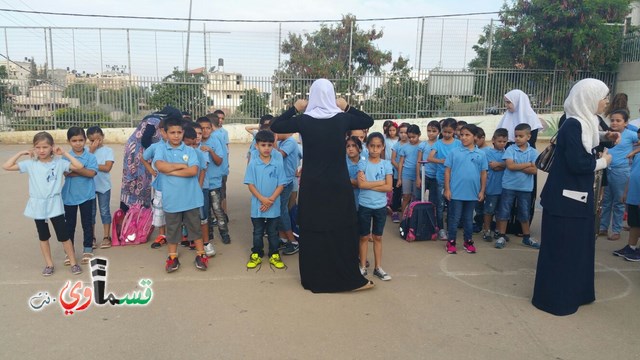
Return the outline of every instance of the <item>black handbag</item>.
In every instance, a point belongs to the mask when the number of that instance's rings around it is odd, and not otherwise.
[[[554,159],[555,154],[556,142],[556,138],[557,134],[550,139],[550,145],[544,150],[540,153],[535,162],[536,167],[540,170],[545,172],[549,172]]]

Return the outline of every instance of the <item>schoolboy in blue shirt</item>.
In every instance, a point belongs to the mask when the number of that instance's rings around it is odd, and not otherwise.
[[[494,147],[485,147],[484,149],[488,162],[487,186],[485,191],[483,229],[483,240],[492,242],[493,238],[490,226],[499,203],[502,192],[502,180],[506,166],[503,158],[505,151],[505,147],[508,141],[508,129],[500,128],[495,130],[492,140]]]
[[[299,251],[299,245],[293,234],[290,216],[288,207],[289,199],[293,190],[294,186],[293,182],[296,181],[296,174],[299,162],[299,148],[297,143],[291,134],[278,134],[278,145],[273,147],[279,151],[283,158],[283,163],[287,182],[280,196],[280,219],[278,223],[278,229],[281,245],[283,248],[283,255],[293,255]]]
[[[213,113],[206,116],[211,120],[212,128],[212,136],[218,137],[224,148],[224,153],[222,166],[223,172],[220,191],[221,199],[221,206],[225,213],[225,219],[228,223],[227,200],[227,180],[229,173],[229,139],[227,130],[222,128],[225,116],[224,112],[221,110],[217,110]]]
[[[247,268],[253,269],[261,264],[264,251],[263,236],[266,232],[269,245],[269,263],[279,269],[284,268],[285,264],[281,260],[279,252],[280,241],[278,237],[277,227],[280,216],[281,194],[287,182],[283,161],[273,156],[272,152],[275,141],[275,135],[268,130],[260,130],[255,137],[255,146],[257,153],[252,156],[247,166],[244,181],[252,195],[251,200],[251,219],[253,226],[253,244]]]
[[[473,212],[478,201],[483,201],[486,187],[488,163],[484,152],[475,146],[475,136],[478,131],[478,127],[472,124],[467,124],[462,126],[459,137],[462,146],[452,149],[447,156],[444,164],[445,168],[444,178],[444,197],[450,201],[447,225],[448,229],[448,239],[445,249],[450,254],[457,254],[456,246],[457,226],[462,219],[464,231],[464,249],[469,253],[477,253],[472,239],[473,233]]]
[[[616,256],[623,257],[628,261],[640,262],[640,250],[638,247],[638,239],[640,236],[640,148],[637,148],[627,156],[632,162],[629,181],[623,197],[627,205],[628,211],[628,224],[630,227],[627,245],[623,248],[612,253]],[[640,134],[640,130],[636,133]]]
[[[195,267],[201,270],[206,270],[208,265],[208,258],[205,254],[200,226],[200,208],[203,204],[203,196],[199,185],[197,176],[199,172],[198,157],[196,150],[185,145],[182,141],[184,132],[182,120],[176,119],[167,119],[164,127],[168,140],[165,146],[158,149],[153,163],[158,170],[166,176],[161,178],[163,193],[163,207],[166,219],[168,250],[168,256],[165,268],[168,273],[176,271],[179,267],[180,263],[178,259],[177,247],[182,237],[181,227],[183,223],[188,232],[188,240],[194,242],[197,253],[195,260]]]
[[[515,126],[515,143],[506,149],[503,159],[506,165],[502,182],[502,192],[498,210],[496,214],[496,239],[495,247],[499,249],[503,248],[506,244],[507,240],[505,234],[507,223],[515,201],[517,200],[518,208],[518,213],[517,217],[522,226],[523,236],[522,244],[539,250],[539,243],[530,238],[529,212],[534,179],[533,178],[537,172],[535,164],[538,154],[537,150],[529,145],[528,141],[531,136],[531,127],[525,123]]]

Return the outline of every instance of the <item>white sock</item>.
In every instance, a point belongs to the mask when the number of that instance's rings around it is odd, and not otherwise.
[[[298,243],[298,241],[291,241],[291,243],[297,245]]]
[[[629,245],[629,246],[632,250],[636,250],[637,249],[637,245],[631,246],[633,245]]]
[[[280,238],[280,241],[285,243],[289,241],[288,240],[283,238]]]

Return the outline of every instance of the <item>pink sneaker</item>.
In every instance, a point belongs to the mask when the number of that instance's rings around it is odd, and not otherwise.
[[[468,240],[466,241],[465,241],[463,246],[464,246],[466,252],[471,254],[476,253],[476,249],[472,240]]]
[[[454,242],[450,241],[447,241],[445,248],[448,254],[456,254],[457,252],[457,250]],[[466,246],[466,243],[465,244]]]

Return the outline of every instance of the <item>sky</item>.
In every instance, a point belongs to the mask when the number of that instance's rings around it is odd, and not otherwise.
[[[92,18],[0,12],[0,25],[7,26],[118,28],[122,30],[52,29],[54,67],[96,72],[109,66],[127,66],[137,76],[160,77],[170,73],[174,65],[184,69],[186,42],[186,32],[129,31],[129,54],[125,28],[138,29],[187,30],[187,21],[169,21]],[[352,13],[359,19],[372,18],[407,17],[479,12],[497,12],[503,4],[503,0],[450,1],[404,0],[341,0],[305,1],[281,0],[277,1],[249,0],[221,1],[193,0],[192,17],[212,19],[291,20],[340,19],[343,14]],[[224,71],[241,73],[251,76],[269,76],[283,59],[279,56],[278,44],[289,33],[313,32],[320,23],[283,23],[280,28],[277,23],[244,23],[191,21],[192,31],[189,49],[189,68],[217,66],[217,59],[224,58]],[[462,69],[474,56],[472,48],[482,29],[496,14],[444,19],[425,19],[424,33],[420,34],[421,22],[415,19],[388,21],[362,21],[357,25],[364,29],[374,28],[384,30],[384,37],[374,43],[382,50],[391,51],[394,60],[400,55],[410,58],[410,63],[414,68],[429,69],[436,67],[448,69]],[[0,8],[73,13],[173,17],[189,17],[189,0],[148,0],[135,1],[107,0],[75,1],[66,0],[0,0]],[[51,49],[45,46],[45,35],[43,29],[18,29],[10,28],[0,35],[0,53],[18,61],[31,56],[39,64],[49,60]],[[205,26],[210,35],[203,37],[202,32]],[[419,51],[422,44],[422,57]]]

